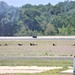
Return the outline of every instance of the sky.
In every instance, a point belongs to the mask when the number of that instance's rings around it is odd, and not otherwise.
[[[56,3],[67,1],[65,0],[0,0],[0,1],[4,1],[5,2],[9,5],[12,5],[16,7],[19,7],[25,4],[29,4],[27,3],[34,5],[44,4],[45,5],[49,3],[51,3],[53,5],[58,4]],[[75,0],[69,0],[71,1],[75,1]]]

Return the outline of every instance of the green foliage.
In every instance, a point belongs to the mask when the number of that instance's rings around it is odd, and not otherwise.
[[[59,3],[54,6],[49,3],[47,5],[43,5],[41,4],[36,6],[36,5],[27,4],[19,8],[13,7],[14,6],[9,6],[9,5],[2,1],[0,3],[0,36],[27,36],[38,35],[36,36],[41,35],[75,35],[75,28],[74,30],[75,24],[75,1],[69,1],[71,2],[66,1],[62,2]]]
[[[68,25],[65,29],[64,25],[63,27],[58,29],[59,31],[59,35],[75,35],[75,31],[74,33],[75,30],[72,26]]]
[[[56,31],[55,30],[54,26],[50,24],[49,23],[46,27],[45,34],[48,35],[54,35]]]

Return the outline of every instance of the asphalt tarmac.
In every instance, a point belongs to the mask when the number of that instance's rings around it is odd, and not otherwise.
[[[32,36],[25,36],[27,37],[23,36],[21,37],[0,37],[0,40],[75,40],[75,36],[38,36],[35,38]]]

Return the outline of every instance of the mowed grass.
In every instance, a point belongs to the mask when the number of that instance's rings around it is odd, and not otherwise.
[[[13,60],[15,59],[11,59],[9,60],[0,60],[0,66],[63,66],[61,67],[73,66],[73,61],[71,60],[66,60],[68,59],[64,60],[47,60],[35,59],[23,60],[24,59],[20,60],[22,59],[15,60],[17,59]]]
[[[73,46],[75,42],[75,40],[21,40],[13,41],[15,40],[11,41],[12,40],[6,41],[2,41],[1,39],[0,43],[1,47],[0,45],[0,56],[5,57],[14,57],[12,56],[16,57],[31,56],[74,56],[75,54],[75,46]],[[35,44],[37,45],[31,46],[30,43]],[[17,45],[19,44],[24,44],[21,46]],[[5,46],[6,43],[8,46]],[[53,46],[54,43],[56,46]]]

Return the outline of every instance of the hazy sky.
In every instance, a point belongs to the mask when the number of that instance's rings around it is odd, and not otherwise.
[[[28,3],[33,5],[44,4],[44,5],[49,3],[53,4],[53,5],[58,3],[59,2],[63,2],[67,0],[0,0],[0,1],[4,1],[9,5],[11,5],[19,7],[23,5]],[[75,1],[75,0],[69,0],[71,1]]]

